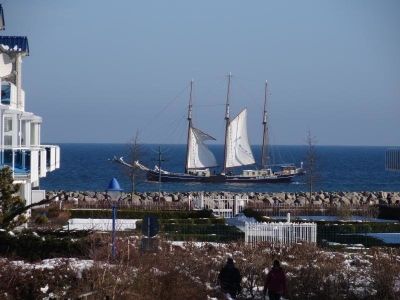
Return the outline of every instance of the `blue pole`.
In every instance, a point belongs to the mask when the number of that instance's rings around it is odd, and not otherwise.
[[[112,257],[114,260],[116,255],[115,242],[115,232],[116,214],[116,207],[115,203],[113,203],[112,208]]]

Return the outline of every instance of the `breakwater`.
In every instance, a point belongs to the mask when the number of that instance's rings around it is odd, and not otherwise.
[[[312,193],[310,200],[309,194],[304,192],[299,192],[291,193],[287,192],[271,193],[250,192],[244,193],[220,192],[177,192],[173,193],[161,192],[160,196],[157,192],[134,193],[133,195],[129,193],[122,193],[120,199],[125,202],[130,202],[134,205],[142,205],[158,203],[166,203],[187,204],[191,200],[203,196],[206,198],[222,198],[231,199],[235,197],[242,198],[248,198],[250,203],[254,204],[273,205],[295,205],[299,206],[312,205],[333,205],[340,206],[363,205],[367,206],[382,205],[400,205],[400,192],[388,192],[384,191],[368,192],[328,192],[320,191]],[[77,202],[95,203],[107,201],[108,198],[106,192],[80,191],[71,192],[69,191],[49,191],[46,195],[47,198],[53,198],[64,201]]]

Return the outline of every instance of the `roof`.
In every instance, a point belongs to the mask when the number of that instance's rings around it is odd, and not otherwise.
[[[4,52],[15,53],[25,53],[23,54],[29,55],[29,48],[28,41],[27,37],[23,36],[0,36],[0,46],[6,51]]]
[[[5,25],[4,16],[2,5],[0,3],[0,30],[4,30],[5,29]]]

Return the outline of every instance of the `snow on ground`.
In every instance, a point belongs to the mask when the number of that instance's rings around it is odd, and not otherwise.
[[[187,244],[193,245],[200,248],[205,246],[207,245],[211,245],[215,247],[221,246],[222,245],[221,243],[209,242],[195,242],[177,241],[170,241],[171,245],[180,247],[180,248],[184,249],[186,248],[185,245],[189,245]]]
[[[93,260],[84,260],[76,258],[53,258],[51,259],[45,259],[41,261],[35,263],[31,263],[23,261],[11,261],[11,263],[18,267],[25,269],[36,269],[45,270],[43,269],[51,270],[62,265],[67,264],[75,271],[76,271],[79,277],[82,273],[82,271],[86,269],[90,269],[94,264]]]

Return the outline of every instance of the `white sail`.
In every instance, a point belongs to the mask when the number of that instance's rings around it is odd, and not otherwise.
[[[209,140],[215,140],[214,138],[198,129],[191,127],[188,141],[189,145],[188,158],[188,169],[195,169],[213,167],[218,166],[214,155],[213,154],[204,143],[204,141]]]
[[[255,163],[254,157],[252,153],[248,138],[247,127],[247,109],[243,109],[229,124],[227,134],[226,164],[226,168],[249,165]]]

